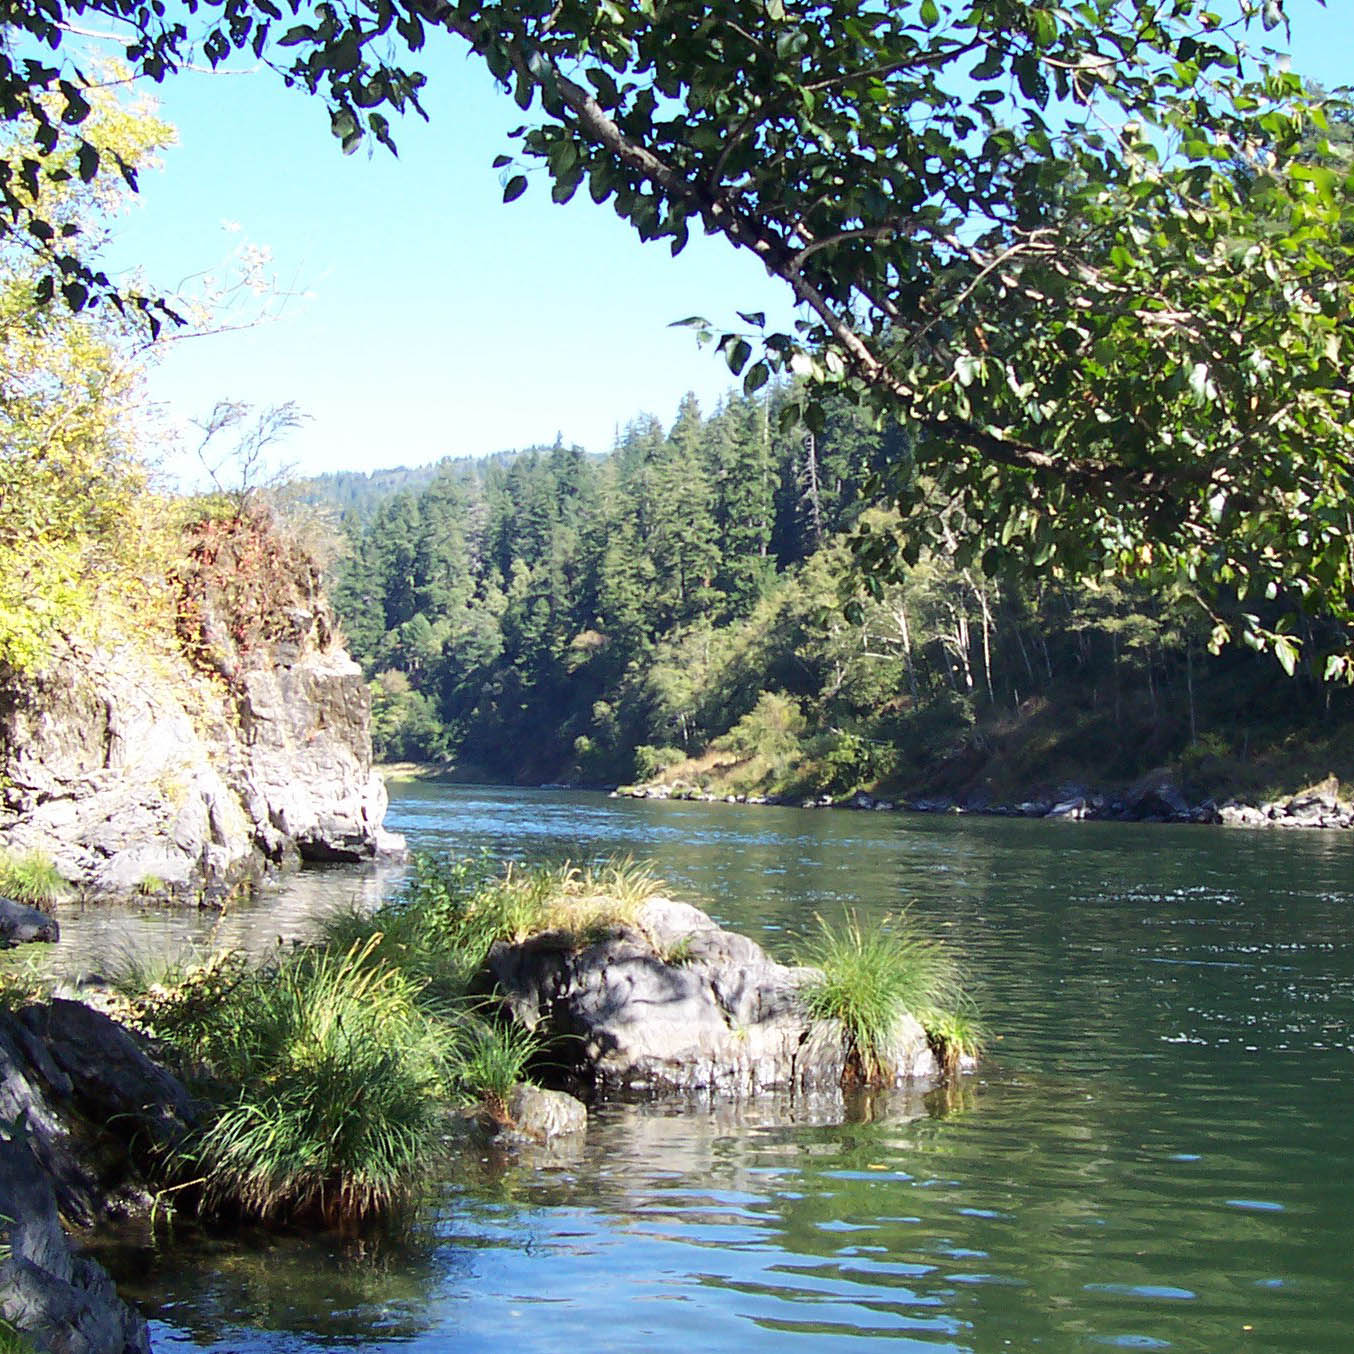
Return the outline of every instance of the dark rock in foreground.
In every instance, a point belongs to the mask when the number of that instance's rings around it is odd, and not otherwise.
[[[564,1082],[596,1092],[704,1091],[743,1095],[774,1089],[805,1091],[840,1087],[848,1077],[849,1043],[839,1022],[812,1019],[803,993],[816,971],[774,963],[752,939],[723,930],[698,908],[659,898],[640,907],[634,925],[619,925],[600,939],[582,943],[562,932],[547,932],[518,943],[498,942],[489,953],[486,977],[495,986],[515,1019],[551,1040],[551,1064],[565,1067]],[[887,1081],[898,1085],[939,1074],[921,1024],[907,1016],[884,1057]]]
[[[0,1231],[10,1251],[0,1269],[0,1315],[37,1347],[59,1354],[149,1354],[150,1346],[146,1320],[118,1297],[111,1279],[97,1262],[74,1255],[61,1227],[52,1182],[18,1132],[7,1140],[0,1137],[0,1215],[9,1220]]]
[[[183,1085],[152,1060],[138,1037],[108,1017],[77,1001],[58,1000],[0,1014],[0,1218],[0,1233],[12,1250],[0,1269],[0,1315],[42,1347],[63,1354],[139,1354],[150,1349],[144,1320],[118,1298],[106,1273],[94,1262],[74,1256],[58,1222],[60,1216],[82,1225],[146,1201],[137,1188],[138,1164],[170,1151],[194,1122],[194,1107]]]

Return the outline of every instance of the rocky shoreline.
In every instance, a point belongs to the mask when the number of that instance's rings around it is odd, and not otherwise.
[[[546,929],[491,945],[473,990],[498,1007],[501,1019],[541,1036],[543,1065],[555,1090],[519,1083],[498,1109],[488,1097],[478,1110],[462,1111],[447,1101],[444,1142],[465,1137],[477,1153],[487,1146],[510,1151],[575,1150],[588,1122],[583,1098],[698,1096],[705,1105],[774,1095],[844,1105],[854,1089],[915,1096],[975,1062],[970,1054],[943,1068],[933,1039],[914,1014],[899,1012],[890,1034],[874,1047],[868,1071],[844,1019],[816,1014],[807,993],[822,971],[774,962],[752,939],[723,929],[698,908],[655,895],[608,921],[579,930]],[[211,1109],[196,1099],[162,1046],[115,1018],[119,1009],[98,982],[65,996],[0,1011],[0,1318],[46,1354],[150,1354],[145,1320],[119,1297],[107,1273],[79,1252],[63,1229],[151,1213],[158,1188],[188,1204],[199,1179],[179,1182],[183,1147],[211,1121]]]
[[[1105,793],[1071,783],[1014,803],[994,802],[981,791],[958,799],[944,796],[890,799],[859,792],[843,797],[819,797],[719,794],[683,781],[617,787],[610,797],[860,811],[974,815],[1056,820],[1176,823],[1295,829],[1354,829],[1354,801],[1343,797],[1335,777],[1292,795],[1257,804],[1232,799],[1220,804],[1211,799],[1193,803],[1170,775],[1154,775],[1121,792]]]

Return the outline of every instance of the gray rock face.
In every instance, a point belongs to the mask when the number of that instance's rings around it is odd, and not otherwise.
[[[335,640],[323,603],[317,596],[313,611],[297,615],[285,641],[229,665],[229,682],[192,672],[185,662],[130,653],[68,650],[41,675],[0,686],[0,771],[6,779],[0,815],[0,846],[45,851],[70,882],[89,894],[145,894],[193,899],[221,892],[267,867],[303,860],[359,860],[403,844],[382,831],[387,793],[371,766],[369,698],[358,667]]]
[[[20,944],[34,942],[54,942],[59,940],[59,926],[54,918],[38,910],[0,896],[0,948],[10,947]]]
[[[814,970],[775,964],[751,939],[720,929],[706,914],[686,904],[655,898],[642,907],[635,927],[622,927],[582,948],[560,933],[542,933],[519,944],[499,943],[490,950],[486,974],[518,1021],[555,1039],[553,1057],[572,1066],[575,1082],[601,1092],[712,1091],[744,1095],[777,1088],[801,1091],[839,1087],[847,1074],[848,1044],[839,1022],[811,1019],[802,993]],[[885,1056],[886,1078],[897,1084],[936,1074],[938,1069],[920,1024],[908,1017]]]

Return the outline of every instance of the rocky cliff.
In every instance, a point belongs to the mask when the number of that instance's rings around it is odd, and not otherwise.
[[[233,552],[218,547],[182,573],[178,644],[154,646],[132,642],[96,648],[70,639],[36,675],[0,678],[0,846],[47,853],[74,888],[91,895],[146,894],[207,901],[267,869],[302,860],[360,860],[402,844],[381,830],[387,799],[381,779],[372,771],[368,695],[360,670],[339,642],[313,566],[298,555],[268,554],[246,553],[235,531]],[[256,548],[268,528],[251,529]]]

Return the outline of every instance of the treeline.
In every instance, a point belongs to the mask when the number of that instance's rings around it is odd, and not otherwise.
[[[728,788],[844,792],[865,784],[1002,794],[1028,783],[1089,777],[1101,785],[1179,758],[1200,775],[1228,774],[1286,731],[1346,706],[1345,695],[1242,650],[1208,654],[1209,620],[1182,589],[1154,580],[1077,590],[988,578],[944,551],[921,557],[902,581],[862,588],[847,543],[853,527],[896,532],[898,521],[867,502],[870,474],[909,451],[902,429],[875,430],[848,404],[830,408],[819,432],[783,424],[784,392],[729,398],[708,418],[688,396],[669,429],[650,416],[631,423],[608,458],[559,444],[480,464],[447,463],[426,487],[397,494],[348,527],[350,547],[333,587],[351,647],[372,679],[377,754],[388,759],[444,760],[491,779],[612,783],[649,776],[692,756],[690,771]]]

